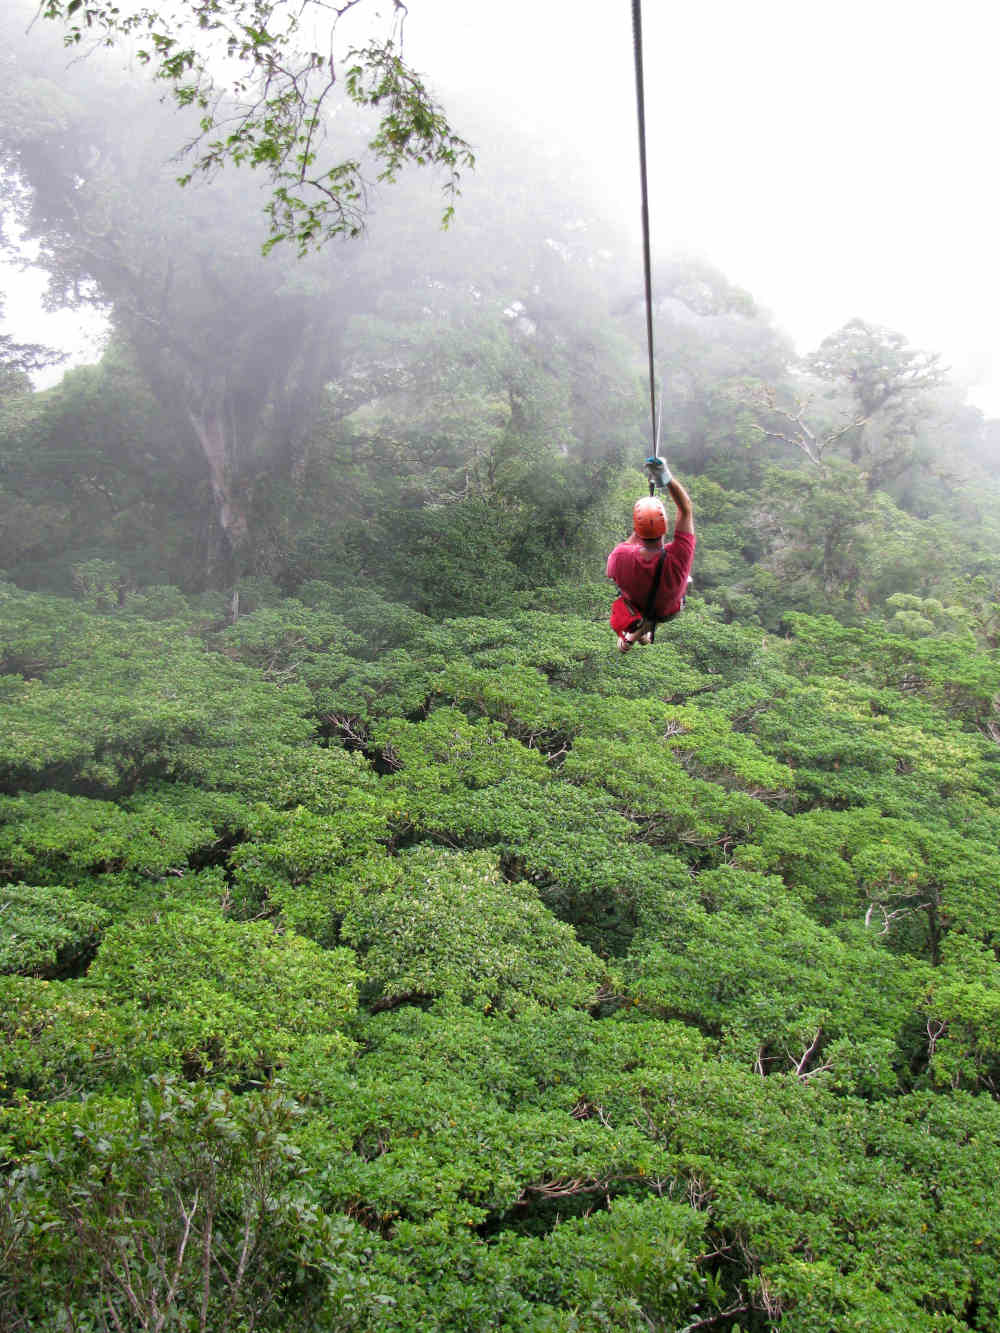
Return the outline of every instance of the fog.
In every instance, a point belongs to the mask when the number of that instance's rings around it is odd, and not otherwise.
[[[852,0],[832,10],[777,0],[752,8],[711,0],[683,8],[646,3],[644,21],[653,252],[702,255],[766,307],[804,353],[853,315],[898,329],[916,344],[941,352],[973,401],[989,413],[1000,413],[1000,364],[992,324],[1000,293],[993,252],[997,213],[993,172],[993,63],[1000,23],[993,7],[961,2],[944,11],[890,0],[873,7]],[[594,201],[636,231],[639,205],[630,5],[601,6],[599,22],[565,0],[543,6],[523,0],[471,7],[466,0],[415,0],[406,23],[407,55],[436,88],[460,131],[467,107],[472,124],[485,111],[547,145],[557,166],[564,155],[586,162]],[[76,342],[75,331],[39,320],[30,284],[6,274],[7,326],[20,337]],[[93,356],[93,322],[82,355]]]
[[[852,316],[898,328],[917,344],[941,351],[982,409],[1000,414],[1000,359],[994,328],[1000,285],[994,254],[998,212],[995,177],[995,58],[1000,30],[997,8],[965,0],[947,8],[885,0],[875,5],[850,0],[833,8],[776,0],[753,6],[709,0],[685,7],[646,3],[643,14],[653,249],[697,252],[754,294],[805,351]],[[511,0],[502,7],[438,0],[414,9],[407,36],[413,58],[444,84],[469,92],[524,123],[544,124],[552,137],[587,146],[597,189],[637,225],[639,209],[630,5],[601,6],[602,21],[582,20],[579,6]]]

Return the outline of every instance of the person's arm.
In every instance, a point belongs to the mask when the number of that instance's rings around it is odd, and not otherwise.
[[[675,522],[674,533],[682,532],[694,535],[693,507],[689,496],[681,484],[674,479],[665,460],[654,453],[646,461],[644,467],[647,475],[652,485],[668,491],[673,499],[677,509],[677,516]]]
[[[678,533],[688,533],[693,535],[695,531],[694,525],[693,506],[689,496],[681,484],[672,476],[667,485],[667,489],[676,506],[677,512],[674,528],[674,536]]]

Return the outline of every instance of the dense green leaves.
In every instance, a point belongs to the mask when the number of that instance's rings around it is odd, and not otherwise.
[[[100,363],[35,396],[14,372],[0,392],[0,675],[0,1325],[17,1333],[127,1329],[490,1330],[990,1331],[1000,1326],[1000,1120],[1000,661],[997,654],[1000,519],[992,432],[901,336],[854,321],[801,364],[749,297],[701,262],[658,265],[664,446],[694,497],[700,543],[688,608],[646,649],[615,651],[602,560],[628,522],[644,425],[627,253],[579,191],[552,204],[548,175],[529,153],[466,192],[462,232],[443,239],[418,219],[412,182],[388,192],[368,245],[294,265],[261,258],[244,222],[264,202],[237,177],[179,196],[136,87],[46,61],[39,32],[0,58],[6,197],[52,269],[52,299],[109,301],[117,336]],[[414,158],[459,169],[464,151],[391,40],[344,60],[347,97],[384,119],[369,131],[343,112],[344,162],[323,176],[304,82],[280,108],[247,102],[221,138],[208,127],[202,161],[259,164],[277,181],[273,229],[305,246],[356,223],[365,140],[390,176]],[[276,5],[202,4],[197,49],[151,11],[50,4],[51,16],[116,41],[128,27],[183,103],[203,96],[202,38],[232,37],[231,55],[273,82],[297,74]]]
[[[50,976],[77,968],[95,950],[98,931],[110,921],[110,915],[100,907],[82,900],[73,892],[57,885],[29,885],[21,883],[0,885],[0,921],[3,931],[0,941],[0,972]]]
[[[7,1255],[0,1306],[12,1328],[110,1317],[140,1259],[155,1274],[140,1301],[205,1286],[197,1245],[212,1245],[208,1305],[219,1328],[254,1307],[260,1328],[307,1310],[315,1328],[511,1327],[541,1329],[719,1326],[989,1329],[994,1319],[1000,1224],[985,1182],[1000,1145],[993,1098],[1000,1076],[995,753],[979,719],[993,658],[949,650],[949,641],[801,618],[785,641],[689,609],[653,649],[622,660],[587,610],[602,590],[548,589],[546,607],[437,623],[410,610],[314,581],[295,602],[259,587],[234,625],[199,619],[183,599],[173,622],[5,590],[3,613],[8,794],[0,802],[2,993],[0,1138],[9,1164],[0,1221]],[[261,1259],[251,1283],[227,1267],[238,1235]],[[86,1262],[67,1239],[103,1229]],[[141,1095],[141,1078],[183,1078]]]
[[[134,1099],[94,1099],[68,1124],[65,1108],[48,1130],[51,1147],[41,1171],[15,1171],[4,1183],[0,1205],[4,1240],[28,1244],[28,1262],[20,1269],[3,1268],[0,1305],[11,1327],[46,1329],[87,1326],[188,1327],[195,1311],[203,1329],[283,1328],[290,1317],[305,1326],[341,1329],[360,1326],[352,1316],[365,1289],[359,1229],[345,1220],[328,1220],[312,1206],[291,1132],[299,1109],[279,1093],[266,1092],[240,1098],[158,1077]]]
[[[604,972],[598,960],[577,942],[570,928],[550,917],[530,885],[504,882],[491,858],[481,855],[453,855],[419,849],[401,855],[389,881],[360,892],[344,917],[341,935],[361,951],[362,964],[374,989],[372,997],[376,1008],[408,1000],[443,997],[493,1010],[517,1009],[527,999],[555,1006],[594,1002]]]

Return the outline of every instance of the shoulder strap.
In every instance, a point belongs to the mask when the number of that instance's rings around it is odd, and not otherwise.
[[[656,598],[659,588],[663,565],[667,551],[665,546],[661,551],[657,564],[650,591],[643,614],[645,620],[652,622],[656,619],[654,614]]]

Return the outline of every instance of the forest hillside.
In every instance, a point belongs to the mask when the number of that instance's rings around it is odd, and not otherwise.
[[[68,70],[36,39],[6,53],[0,122],[7,214],[38,247],[59,303],[100,305],[111,327],[104,355],[39,391],[29,378],[46,353],[14,334],[0,341],[0,1328],[22,1333],[173,1329],[414,1333],[442,1329],[992,1333],[1000,1321],[1000,430],[967,402],[935,354],[859,316],[801,358],[755,299],[700,259],[661,256],[654,268],[665,455],[693,498],[699,544],[689,604],[649,648],[618,654],[603,561],[627,528],[647,446],[640,264],[575,169],[486,121],[472,126],[478,161],[451,231],[439,232],[431,185],[406,175],[380,197],[364,238],[307,255],[260,254],[260,194],[251,178],[225,172],[210,190],[177,192],[168,146],[177,124],[144,88],[87,61]]]

